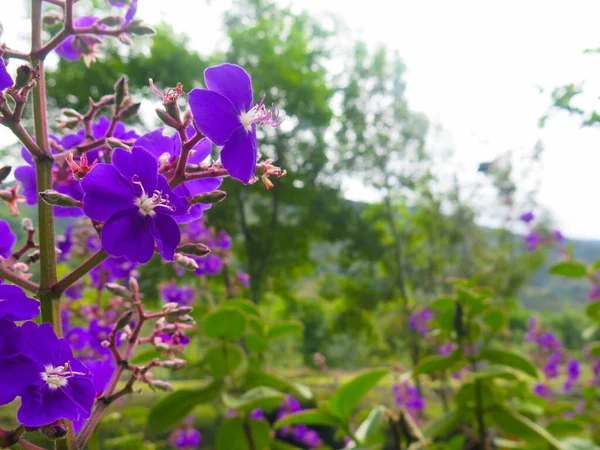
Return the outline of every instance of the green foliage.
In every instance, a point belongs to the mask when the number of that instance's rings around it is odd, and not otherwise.
[[[246,328],[246,316],[238,310],[228,305],[226,305],[210,312],[203,317],[202,324],[203,330],[206,336],[213,339],[220,339],[228,341],[234,341],[239,339],[244,335]]]
[[[333,414],[343,420],[348,420],[353,411],[361,400],[384,376],[388,374],[388,370],[383,369],[367,372],[356,377],[351,381],[342,386],[330,399],[330,409]]]

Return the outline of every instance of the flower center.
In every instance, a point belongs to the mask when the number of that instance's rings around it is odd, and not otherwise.
[[[271,109],[267,109],[264,104],[265,96],[263,95],[260,102],[248,111],[241,113],[240,120],[246,131],[250,132],[254,123],[261,125],[269,125],[273,127],[279,126],[283,121],[283,117],[280,116],[280,112],[274,107],[272,105]]]
[[[69,366],[66,362],[64,366],[59,366],[55,367],[52,365],[46,365],[44,368],[44,372],[40,373],[42,378],[50,389],[55,389],[66,386],[68,382],[68,378],[74,375]]]
[[[134,175],[133,183],[140,186],[142,193],[135,201],[135,205],[139,208],[140,213],[144,216],[153,216],[157,213],[153,210],[157,207],[164,207],[172,211],[176,209],[175,207],[171,205],[167,194],[163,196],[162,191],[158,190],[154,191],[151,197],[148,197],[141,182],[134,180],[138,177]]]

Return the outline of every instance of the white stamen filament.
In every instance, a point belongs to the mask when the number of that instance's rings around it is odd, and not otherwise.
[[[41,373],[41,377],[46,383],[49,389],[57,389],[66,386],[68,383],[68,378],[78,375],[85,376],[86,374],[78,372],[73,372],[68,363],[65,363],[64,366],[59,366],[55,367],[52,365],[46,365],[44,368],[44,372]]]
[[[135,204],[139,209],[140,213],[144,216],[153,216],[157,213],[153,210],[157,207],[165,207],[173,211],[175,210],[175,207],[169,205],[170,201],[169,200],[168,195],[162,195],[162,191],[158,190],[155,190],[152,197],[148,197],[142,184],[140,181],[135,181],[136,176],[134,176],[133,183],[139,185],[142,191],[141,197],[136,198]]]

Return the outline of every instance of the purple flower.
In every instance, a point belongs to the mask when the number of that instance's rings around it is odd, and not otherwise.
[[[26,322],[20,327],[12,331],[11,337],[16,343],[19,353],[0,357],[0,404],[7,404],[17,396],[21,396],[21,405],[17,414],[17,420],[27,426],[41,426],[60,419],[77,421],[89,417],[95,396],[94,387],[89,370],[80,362],[74,358],[66,340],[57,338],[51,325],[47,323],[38,326],[32,322]]]
[[[0,280],[0,317],[12,321],[20,321],[33,319],[39,315],[39,308],[40,302],[27,296],[23,289],[18,286],[3,284],[3,280]]]
[[[439,356],[447,356],[453,352],[455,350],[456,346],[453,342],[448,342],[450,343],[440,345],[438,348],[438,352],[437,352]]]
[[[395,401],[397,406],[404,406],[413,417],[417,417],[425,408],[425,401],[419,394],[418,390],[407,380],[406,380],[399,384],[395,384],[392,388],[395,395]]]
[[[97,54],[96,46],[97,44],[95,40],[92,40],[83,36],[68,36],[56,49],[56,53],[63,58],[74,61],[78,60],[81,56],[85,56],[91,59]],[[79,28],[84,27],[90,27],[96,23],[99,19],[97,17],[89,16],[82,16],[74,19],[74,26]]]
[[[558,230],[553,230],[551,234],[552,237],[555,242],[560,242],[564,241],[564,237],[560,231]]]
[[[201,440],[201,434],[198,430],[191,428],[186,429],[182,428],[174,431],[170,437],[170,441],[177,449],[184,450],[189,450],[196,449],[199,447]]]
[[[88,341],[90,348],[96,352],[101,355],[110,355],[110,349],[109,349],[103,345],[104,341],[108,340],[110,332],[113,330],[111,326],[101,324],[98,319],[93,319],[90,323],[88,329]]]
[[[12,86],[13,85],[13,81],[9,73],[8,72],[6,67],[2,58],[0,58],[0,91],[2,91]]]
[[[249,276],[245,273],[241,271],[237,271],[237,275],[236,273],[239,282],[246,288],[250,287],[249,286]]]
[[[194,292],[192,288],[188,286],[184,286],[180,288],[172,283],[163,286],[160,290],[160,294],[165,302],[174,302],[186,306],[192,303],[194,299]]]
[[[71,327],[65,334],[65,338],[69,342],[71,349],[77,352],[83,351],[90,339],[89,333],[85,329],[81,327]]]
[[[187,202],[173,193],[164,177],[158,174],[158,162],[149,152],[140,147],[134,147],[131,153],[119,148],[113,151],[113,164],[98,164],[82,179],[82,188],[84,192],[83,209],[86,215],[92,219],[105,222],[102,232],[102,242],[104,250],[111,256],[124,256],[133,262],[146,263],[153,257],[155,242],[164,260],[172,261],[175,249],[180,241],[180,230],[172,215],[181,215],[187,213]]]
[[[82,281],[78,281],[72,285],[67,288],[64,292],[64,293],[69,299],[74,300],[78,300],[83,298],[83,293],[84,285]]]
[[[243,68],[232,64],[224,64],[207,68],[204,73],[205,83],[208,89],[193,89],[189,94],[189,105],[199,129],[215,144],[223,147],[221,154],[221,163],[230,175],[246,184],[254,177],[257,155],[256,124],[263,124],[278,125],[278,118],[273,112],[266,109],[263,103],[264,99],[258,104],[253,106],[253,95],[250,76]]]
[[[304,436],[303,442],[307,445],[311,447],[315,447],[320,445],[321,441],[319,436],[317,432],[313,430],[307,430]]]
[[[538,247],[540,243],[540,237],[538,233],[534,230],[531,230],[524,238],[527,245],[528,252],[529,251],[535,251]]]
[[[12,255],[12,249],[17,240],[16,236],[12,231],[9,224],[6,221],[0,220],[0,256],[6,259]]]
[[[298,412],[301,410],[301,406],[299,401],[293,397],[288,394],[285,398],[284,402],[282,403],[281,408],[288,412],[293,413]]]
[[[144,148],[156,157],[160,165],[167,164],[174,165],[181,152],[182,146],[181,139],[178,132],[171,137],[163,135],[163,129],[158,129],[154,131],[146,134],[137,140],[135,144]],[[181,197],[191,198],[195,195],[212,191],[218,188],[222,182],[222,178],[205,178],[201,179],[188,181],[176,187],[173,192]],[[210,154],[212,147],[212,143],[207,139],[202,139],[192,150],[188,159],[188,163],[193,164],[198,164],[205,160]],[[208,209],[213,205],[207,204],[195,204],[190,209],[188,213],[184,215],[174,217],[178,223],[189,223],[198,219],[204,210]],[[187,134],[188,138],[192,136],[195,131],[192,127],[188,127]]]
[[[221,272],[223,264],[221,259],[217,256],[213,254],[209,254],[201,257],[197,256],[192,257],[198,264],[198,269],[196,269],[194,273],[199,276],[206,275],[212,276],[216,275]]]
[[[538,347],[542,350],[551,351],[555,351],[560,349],[561,345],[557,338],[555,337],[553,333],[549,332],[540,336],[537,340]]]
[[[577,381],[581,373],[579,361],[575,359],[572,359],[567,362],[566,371],[567,377],[569,381],[575,382]]]
[[[419,311],[416,311],[412,313],[409,320],[409,324],[410,328],[415,330],[423,336],[427,333],[429,329],[428,322],[433,319],[433,311],[429,308],[424,308]]]
[[[553,362],[551,361],[546,364],[543,369],[545,375],[547,379],[553,379],[558,377],[559,375],[559,365],[557,362]]]
[[[217,244],[222,250],[227,250],[231,248],[232,242],[231,237],[224,231],[222,229],[219,233],[218,237]]]
[[[133,271],[137,266],[137,264],[130,261],[125,257],[112,257],[107,259],[101,264],[93,269],[90,273],[93,285],[97,287],[102,283],[112,282],[116,279],[126,280],[129,279]]]
[[[593,302],[599,299],[600,299],[600,285],[595,283],[593,281],[589,291],[588,292],[586,297],[589,302]]]
[[[57,236],[56,240],[58,249],[60,250],[59,261],[64,262],[69,259],[69,253],[72,247],[73,242],[72,241],[72,233],[74,226],[73,224],[69,224],[66,228],[64,235]]]
[[[550,389],[547,385],[542,383],[539,383],[535,385],[533,389],[533,393],[538,396],[547,400],[551,400],[551,393]]]
[[[292,434],[295,440],[301,442],[303,442],[306,434],[309,430],[308,429],[305,425],[301,424],[293,427]]]
[[[520,216],[520,220],[526,223],[529,223],[534,220],[535,217],[532,211],[527,211]]]
[[[256,420],[260,420],[264,419],[264,414],[262,409],[258,408],[251,410],[248,416],[251,419]]]

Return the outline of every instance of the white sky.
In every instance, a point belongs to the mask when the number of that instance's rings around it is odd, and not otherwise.
[[[600,212],[595,191],[600,169],[600,129],[580,129],[580,122],[563,114],[554,115],[543,130],[537,128],[538,119],[548,110],[550,92],[554,87],[571,82],[585,82],[586,93],[579,103],[585,109],[600,108],[600,56],[582,54],[585,48],[600,47],[600,35],[597,31],[600,14],[600,3],[589,1],[505,0],[501,2],[454,0],[371,0],[367,2],[326,0],[292,0],[284,2],[316,13],[337,13],[359,37],[371,43],[379,42],[398,49],[408,68],[408,97],[413,109],[423,112],[434,122],[441,124],[456,153],[457,167],[461,181],[468,185],[481,180],[476,172],[478,164],[511,150],[516,156],[530,151],[538,139],[542,139],[545,147],[539,202],[550,210],[560,228],[570,237],[600,238]],[[189,34],[198,50],[209,52],[219,45],[220,12],[227,8],[229,1],[213,0],[208,8],[201,0],[140,0],[139,17],[153,24],[164,18],[178,29]],[[23,31],[23,22],[3,20],[6,39],[8,43]],[[364,199],[363,188],[350,188],[348,194],[351,198]],[[10,139],[4,130],[0,130],[0,145]],[[541,95],[538,87],[546,88]]]

